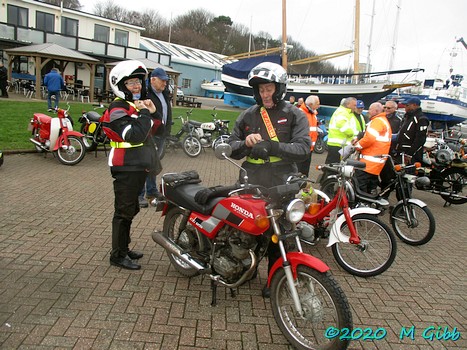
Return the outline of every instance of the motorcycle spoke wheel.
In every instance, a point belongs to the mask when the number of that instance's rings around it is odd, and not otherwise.
[[[408,203],[406,208],[403,203],[399,203],[393,210],[391,214],[391,223],[395,233],[404,243],[415,246],[425,244],[431,240],[435,232],[435,220],[433,215],[427,207],[422,207],[414,203]]]
[[[229,135],[221,135],[215,139],[212,144],[212,148],[214,151],[219,144],[227,143],[228,139],[229,139]]]
[[[394,260],[396,255],[396,240],[394,235],[388,226],[380,220],[371,215],[363,214],[359,214],[352,217],[354,225],[361,240],[361,244],[337,243],[332,246],[333,255],[340,266],[348,272],[354,275],[362,277],[368,277],[378,275],[385,271],[390,267]],[[343,234],[350,237],[350,231],[346,222],[340,227]]]
[[[94,140],[94,134],[90,132],[89,131],[89,126],[87,123],[83,123],[85,124],[82,124],[80,132],[85,136],[82,139],[84,145],[86,149],[86,151],[90,152],[95,150],[96,149],[98,145]]]
[[[56,152],[58,159],[62,164],[69,165],[74,165],[80,162],[84,158],[85,154],[85,147],[83,141],[79,138],[75,136],[67,136],[69,144],[66,148],[60,146]]]
[[[271,283],[271,304],[274,317],[281,331],[292,345],[298,349],[344,349],[348,347],[349,340],[340,340],[339,338],[329,339],[325,336],[327,327],[335,327],[340,330],[344,328],[352,329],[352,314],[346,296],[336,281],[329,272],[321,273],[307,266],[299,265],[297,269],[297,277],[295,284],[303,312],[303,316],[297,314],[285,274],[283,269],[278,270],[273,277]]]
[[[169,211],[165,220],[164,221],[163,234],[174,242],[186,251],[190,251],[194,248],[190,244],[193,240],[182,226],[184,219],[184,214],[182,210],[178,208],[174,208]],[[188,264],[176,256],[170,253],[167,253],[171,263],[178,272],[183,275],[189,277],[195,276],[198,272]]]
[[[196,157],[200,155],[202,148],[202,147],[201,143],[199,139],[193,136],[188,136],[186,137],[185,137],[182,143],[184,152],[189,156],[192,157]]]
[[[467,197],[467,175],[464,169],[451,168],[447,169],[441,173],[442,181],[442,191],[451,193],[460,196]],[[467,202],[467,198],[461,198],[444,194],[440,196],[447,202],[453,204],[463,204]]]

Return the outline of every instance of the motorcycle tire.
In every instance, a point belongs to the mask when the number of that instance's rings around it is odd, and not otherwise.
[[[320,190],[325,193],[328,197],[332,199],[335,195],[337,191],[336,192],[336,187],[338,183],[336,178],[327,178],[326,180],[322,181],[322,183],[320,185]]]
[[[181,227],[183,223],[187,221],[183,210],[177,207],[174,207],[168,211],[163,224],[163,235],[170,239],[182,248],[189,253],[194,249],[193,245],[196,238],[191,235],[189,231]],[[198,271],[176,256],[167,252],[169,260],[175,269],[181,274],[185,276],[190,277],[197,275]]]
[[[351,217],[361,241],[359,245],[348,243],[337,243],[332,246],[332,251],[335,258],[339,265],[345,270],[353,275],[361,277],[369,277],[379,275],[388,269],[392,264],[396,255],[397,248],[395,236],[387,225],[373,215],[363,214],[358,214]],[[350,232],[347,224],[345,221],[340,228],[343,234],[350,237]]]
[[[189,135],[187,136],[186,136],[182,142],[182,146],[183,150],[189,157],[194,157],[192,158],[199,156],[202,150],[202,145],[199,139],[194,136]]]
[[[60,162],[65,165],[76,165],[84,158],[86,149],[82,139],[76,136],[68,136],[69,145],[67,149],[61,147],[60,146],[56,152],[57,157]]]
[[[326,149],[326,145],[324,141],[321,137],[318,137],[315,143],[315,145],[313,149],[313,153],[320,154],[324,153],[324,152]]]
[[[333,338],[326,336],[328,327],[334,327],[339,330],[347,329],[351,332],[353,327],[351,310],[345,294],[330,272],[321,273],[307,266],[299,265],[297,269],[297,277],[295,283],[304,315],[298,315],[295,311],[294,302],[291,295],[284,270],[280,268],[272,278],[270,287],[271,291],[271,305],[274,317],[279,328],[295,349],[318,349],[340,350],[347,349],[350,340],[342,340],[337,337]]]
[[[458,168],[452,167],[442,171],[440,175],[442,179],[441,191],[448,192],[465,197],[467,196],[467,174],[466,170]],[[463,204],[467,202],[467,198],[461,198],[454,196],[445,194],[441,194],[441,196],[446,202],[457,205]]]
[[[87,152],[91,152],[96,150],[97,149],[98,143],[94,141],[94,134],[89,132],[89,124],[85,123],[84,122],[81,126],[80,131],[84,136],[82,140],[86,149]]]
[[[212,143],[212,148],[214,151],[219,144],[227,143],[228,138],[229,140],[229,135],[219,135]]]
[[[434,235],[436,226],[434,217],[428,207],[422,207],[415,203],[407,203],[407,207],[405,207],[403,202],[399,202],[392,211],[390,219],[392,227],[396,235],[405,243],[413,246],[422,245],[430,241]],[[406,209],[409,217],[407,219]]]

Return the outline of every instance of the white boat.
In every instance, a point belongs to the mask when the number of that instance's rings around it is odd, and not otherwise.
[[[222,81],[213,79],[209,82],[204,82],[201,84],[201,88],[205,91],[205,97],[223,98],[224,95],[224,91],[225,87]]]

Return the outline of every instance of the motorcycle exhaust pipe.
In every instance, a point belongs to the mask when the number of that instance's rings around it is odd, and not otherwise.
[[[43,146],[40,142],[32,138],[28,139],[35,145],[46,151],[48,151],[48,149]]]
[[[170,239],[164,236],[163,232],[155,231],[152,234],[152,238],[154,242],[155,242],[161,246],[169,253],[174,255],[200,272],[204,273],[208,272],[206,266],[202,265],[196,261],[188,254],[183,252],[183,249]]]
[[[210,274],[210,278],[220,284],[226,287],[231,288],[236,288],[243,284],[244,283],[252,277],[257,267],[257,260],[256,256],[252,250],[250,248],[249,252],[251,259],[251,264],[249,268],[237,282],[230,284],[223,281],[220,276],[216,275],[217,276],[211,275]]]
[[[455,198],[463,199],[467,199],[467,196],[465,196],[448,192],[441,191],[437,190],[427,190],[433,194],[444,195]]]

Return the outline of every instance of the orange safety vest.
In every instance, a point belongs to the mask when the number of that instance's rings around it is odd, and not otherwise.
[[[392,131],[389,123],[386,117],[386,113],[383,112],[373,117],[368,124],[364,135],[355,146],[360,150],[361,156],[360,160],[367,164],[364,170],[368,173],[375,175],[379,175],[384,166],[386,158],[377,156],[389,154]]]
[[[310,150],[313,151],[318,135],[317,116],[317,111],[316,114],[315,114],[309,111],[309,110],[305,104],[304,102],[299,108],[304,112],[307,117],[309,125],[309,135],[311,139],[312,143],[311,144]]]

